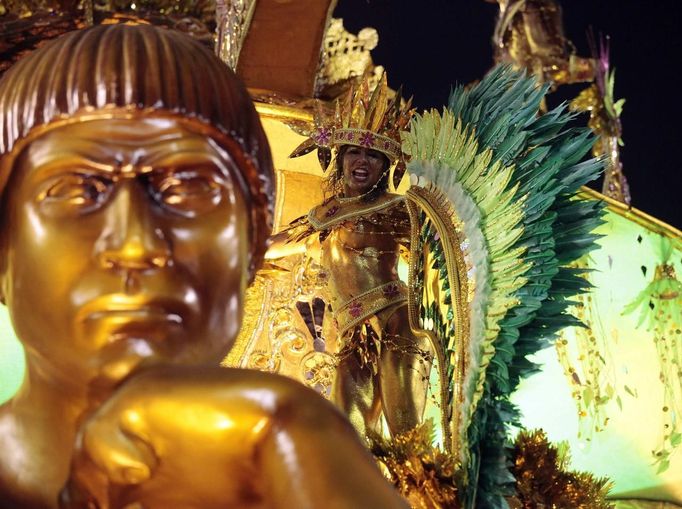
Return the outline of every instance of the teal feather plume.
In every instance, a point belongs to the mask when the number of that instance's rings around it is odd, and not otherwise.
[[[573,297],[590,288],[579,272],[567,265],[594,248],[599,237],[592,232],[601,222],[602,203],[575,198],[581,186],[598,177],[604,163],[597,160],[584,160],[594,141],[589,129],[572,126],[575,115],[562,105],[542,115],[537,114],[548,86],[539,86],[536,80],[504,66],[498,66],[472,88],[457,87],[452,91],[447,108],[439,119],[433,113],[416,116],[402,148],[413,157],[408,171],[439,189],[450,190],[449,199],[454,200],[454,188],[464,190],[481,212],[477,221],[485,234],[485,245],[479,252],[488,257],[489,287],[483,293],[482,304],[503,302],[504,316],[487,323],[487,334],[493,334],[491,344],[483,342],[480,360],[484,376],[480,399],[472,399],[475,410],[469,419],[464,419],[467,454],[463,455],[465,468],[462,498],[466,507],[507,508],[504,496],[512,492],[514,480],[509,471],[507,432],[509,425],[518,424],[519,413],[508,399],[521,379],[539,370],[526,357],[551,344],[562,327],[581,325],[579,321],[567,313]],[[434,229],[422,228],[421,238],[430,245],[443,293],[449,300],[451,294],[440,242],[433,242]],[[423,313],[442,334],[446,353],[454,352],[452,325],[432,302],[423,308]],[[446,371],[447,381],[454,381],[454,368],[451,364]],[[513,288],[513,294],[498,293],[503,288]],[[478,359],[476,352],[472,352],[473,365]],[[515,270],[514,262],[524,262]]]
[[[518,245],[527,248],[526,259],[532,261],[533,267],[524,275],[529,281],[517,294],[519,304],[510,310],[501,323],[501,331],[495,343],[495,354],[487,372],[485,396],[480,404],[469,435],[470,447],[480,452],[479,472],[469,474],[477,476],[476,505],[480,507],[506,507],[504,496],[510,492],[512,480],[506,475],[509,459],[506,453],[506,426],[518,422],[518,412],[507,400],[522,378],[537,372],[538,368],[526,357],[551,344],[563,327],[580,325],[579,321],[566,312],[571,297],[588,289],[590,285],[568,264],[596,247],[597,235],[591,233],[601,222],[602,203],[574,198],[580,187],[597,178],[604,164],[597,160],[582,161],[594,142],[589,129],[569,127],[574,116],[562,105],[538,117],[539,105],[548,88],[538,86],[533,77],[525,77],[505,67],[497,67],[470,91],[454,89],[448,107],[465,122],[475,127],[480,146],[493,148],[494,157],[515,165],[514,178],[520,183],[517,197],[527,195],[523,236],[518,241]],[[469,504],[474,502],[470,493]]]

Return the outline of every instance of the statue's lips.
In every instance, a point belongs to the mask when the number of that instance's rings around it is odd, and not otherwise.
[[[184,303],[174,299],[145,298],[144,296],[132,296],[118,294],[114,294],[97,298],[84,305],[78,313],[77,321],[85,323],[106,320],[112,320],[123,323],[165,322],[171,324],[182,325],[184,316],[186,316],[188,310]]]
[[[83,327],[84,340],[99,353],[93,357],[93,363],[99,373],[99,382],[106,384],[119,382],[143,363],[153,363],[163,359],[173,358],[185,342],[178,341],[179,336],[185,338],[184,329],[190,316],[190,307],[181,300],[166,298],[152,298],[142,295],[131,296],[122,294],[112,294],[97,298],[85,304],[79,311],[76,319]]]
[[[161,308],[151,306],[149,307],[130,309],[110,309],[95,311],[87,316],[85,320],[96,320],[105,318],[116,317],[144,320],[158,320],[160,319],[175,323],[182,324],[182,319],[178,314],[174,313],[168,312]]]

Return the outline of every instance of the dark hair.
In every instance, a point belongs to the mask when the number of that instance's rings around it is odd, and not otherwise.
[[[333,168],[325,179],[324,188],[325,199],[329,198],[335,194],[343,181],[343,159],[346,152],[351,145],[342,145],[339,148],[333,164]],[[390,172],[389,170],[391,165],[388,157],[381,152],[377,151],[382,157],[383,163],[382,174],[376,186],[370,192],[363,196],[362,201],[372,201],[387,191],[389,183]]]

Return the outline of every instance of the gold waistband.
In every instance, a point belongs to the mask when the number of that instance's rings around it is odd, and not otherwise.
[[[339,335],[342,336],[345,332],[363,321],[370,316],[394,304],[407,300],[407,288],[403,282],[399,281],[392,281],[367,291],[341,305],[333,314],[339,329]]]

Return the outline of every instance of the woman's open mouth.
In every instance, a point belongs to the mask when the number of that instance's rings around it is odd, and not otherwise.
[[[357,168],[359,169],[354,169],[352,172],[353,179],[360,183],[363,183],[369,180],[369,172],[367,169],[363,168]]]

